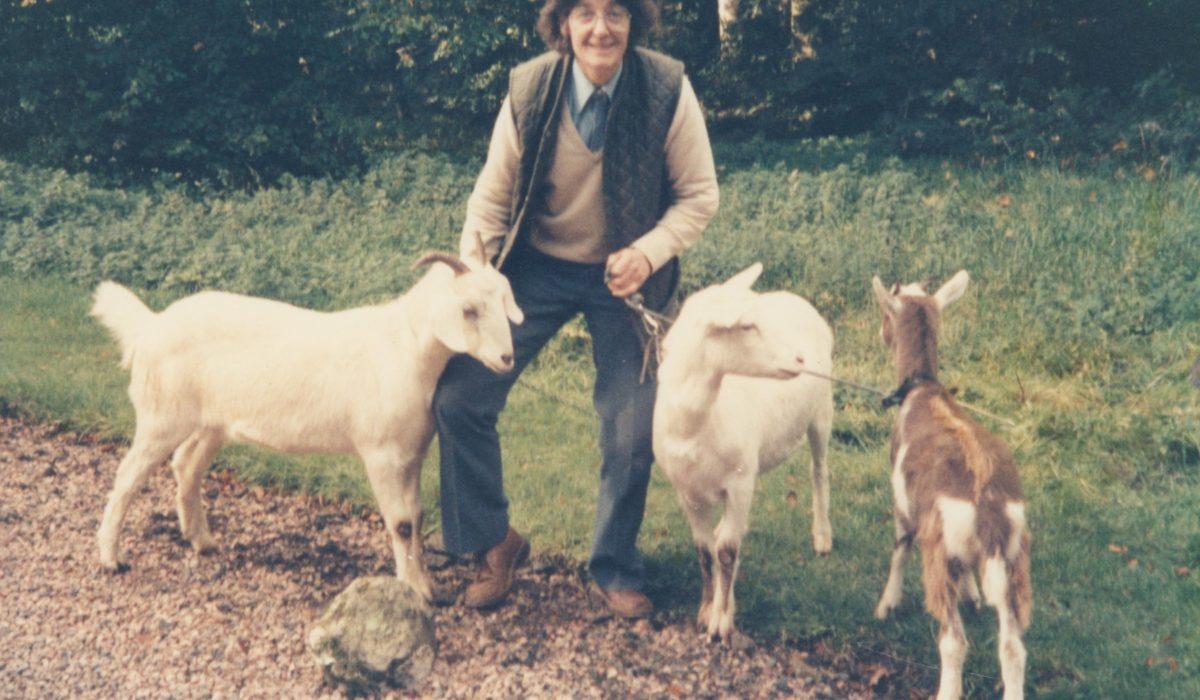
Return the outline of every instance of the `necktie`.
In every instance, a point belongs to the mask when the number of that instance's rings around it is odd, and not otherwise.
[[[581,115],[580,125],[580,133],[585,143],[592,152],[598,151],[603,145],[604,141],[608,109],[611,99],[603,90],[596,90],[589,99]]]

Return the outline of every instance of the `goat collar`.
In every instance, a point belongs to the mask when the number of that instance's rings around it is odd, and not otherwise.
[[[933,375],[922,372],[907,376],[897,388],[889,394],[883,397],[881,402],[884,409],[901,404],[912,390],[925,383],[936,383],[937,379]]]

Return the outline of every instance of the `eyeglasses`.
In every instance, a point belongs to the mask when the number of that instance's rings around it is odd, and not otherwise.
[[[569,15],[570,19],[581,26],[589,27],[595,24],[598,18],[602,16],[607,26],[618,29],[627,27],[632,19],[628,10],[616,4],[601,12],[589,7],[580,5],[574,8]]]

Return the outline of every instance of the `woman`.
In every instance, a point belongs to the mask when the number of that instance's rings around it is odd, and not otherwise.
[[[519,374],[565,322],[582,312],[592,339],[596,377],[593,402],[601,420],[601,474],[592,549],[588,564],[593,593],[616,615],[633,618],[650,614],[653,605],[643,592],[644,568],[636,546],[652,463],[651,432],[654,385],[651,372],[643,383],[643,349],[636,316],[622,300],[639,291],[650,308],[663,309],[673,298],[678,278],[678,254],[695,242],[717,209],[718,195],[711,149],[699,103],[679,61],[636,46],[655,26],[659,16],[652,0],[546,0],[537,28],[552,50],[515,68],[491,138],[487,159],[468,202],[462,240],[463,252],[473,250],[477,232],[510,282],[526,322],[514,328],[515,370],[497,376],[466,355],[454,358],[446,368],[434,399],[441,458],[441,504],[445,545],[452,553],[477,555],[479,572],[463,596],[466,606],[485,608],[501,603],[511,588],[514,569],[528,556],[529,544],[509,525],[496,420]]]

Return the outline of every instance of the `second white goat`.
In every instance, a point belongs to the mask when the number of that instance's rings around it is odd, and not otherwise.
[[[413,267],[437,262],[407,294],[385,304],[325,314],[270,300],[219,292],[203,292],[179,300],[160,313],[153,312],[128,289],[108,281],[98,287],[92,312],[117,338],[123,350],[122,365],[131,371],[129,394],[138,417],[132,446],[119,466],[97,536],[102,567],[118,569],[118,536],[130,502],[150,471],[169,457],[178,484],[176,501],[181,531],[198,552],[215,548],[199,492],[204,470],[224,442],[247,443],[286,453],[351,453],[363,461],[392,545],[398,576],[429,600],[433,593],[422,561],[420,469],[433,433],[431,401],[435,385],[450,356],[467,352],[496,373],[513,368],[510,322],[524,320],[506,279],[484,261],[481,247],[472,263],[444,253],[425,254]]]
[[[808,438],[811,454],[813,548],[821,555],[832,550],[832,533],[828,514],[829,480],[826,456],[833,418],[832,388],[829,381],[805,373],[805,369],[827,374],[832,371],[832,331],[816,310],[804,299],[788,292],[755,293],[750,289],[763,270],[758,262],[722,284],[699,291],[687,299],[663,343],[653,427],[654,456],[677,491],[698,552],[703,588],[697,624],[712,639],[728,639],[734,631],[735,590],[740,544],[749,526],[749,514],[756,478],[794,454]],[[716,506],[725,509],[715,529],[711,526]]]

